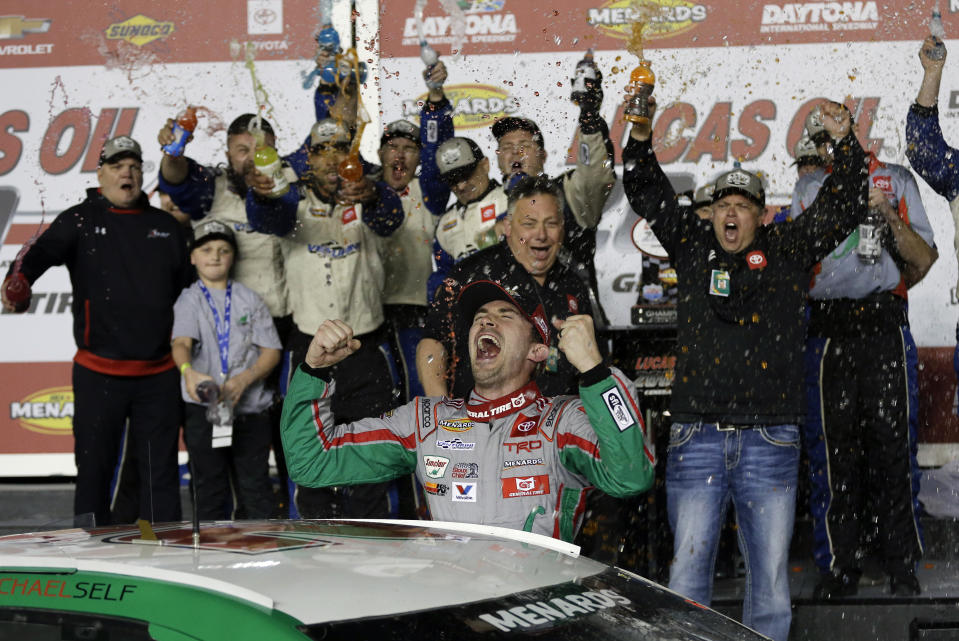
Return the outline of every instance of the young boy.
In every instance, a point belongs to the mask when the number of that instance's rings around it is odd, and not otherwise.
[[[268,411],[273,393],[265,387],[263,380],[280,361],[280,341],[266,305],[253,291],[229,278],[236,256],[236,241],[233,231],[221,221],[209,219],[196,226],[190,259],[198,274],[198,280],[182,292],[175,304],[172,355],[182,374],[182,394],[185,401],[184,437],[191,462],[200,519],[247,518],[269,518],[273,507],[273,495],[268,468],[271,437]],[[213,426],[207,418],[207,403],[196,390],[203,381],[212,381],[219,389],[220,409],[216,439]],[[233,443],[224,448],[220,433],[225,430]],[[236,509],[232,515],[228,510],[231,489]]]

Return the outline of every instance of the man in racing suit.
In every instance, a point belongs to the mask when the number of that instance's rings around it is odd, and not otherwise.
[[[760,226],[766,195],[759,177],[738,167],[721,175],[714,186],[711,221],[700,219],[691,207],[682,207],[653,153],[650,125],[633,125],[623,156],[625,193],[635,212],[648,221],[677,272],[678,292],[677,364],[670,405],[672,421],[666,470],[666,486],[669,520],[674,533],[674,556],[670,569],[669,588],[706,605],[711,601],[713,568],[721,528],[729,502],[734,504],[746,574],[743,623],[779,641],[788,639],[791,615],[787,561],[794,517],[800,441],[798,424],[804,416],[801,364],[805,326],[804,309],[810,269],[853,229],[866,210],[866,180],[863,150],[851,132],[848,109],[831,102],[822,107],[829,115],[827,126],[836,146],[836,170],[807,216],[792,224]]]
[[[919,56],[924,72],[922,83],[915,102],[910,108],[907,118],[906,131],[906,155],[912,167],[934,191],[948,201],[955,227],[954,246],[959,257],[959,161],[959,150],[946,144],[940,124],[937,103],[946,56],[941,59],[932,59],[928,53],[937,43],[933,36],[929,36],[921,46]],[[954,367],[959,379],[959,326],[957,326],[957,343],[954,359]]]
[[[550,329],[541,305],[536,300],[515,296],[493,281],[476,281],[464,289],[458,301],[459,325],[469,327],[470,359],[476,385],[468,400],[423,396],[382,416],[334,426],[328,399],[336,384],[322,380],[327,368],[359,347],[349,327],[340,321],[326,321],[315,335],[305,360],[294,375],[284,406],[282,433],[292,476],[298,483],[316,486],[384,481],[414,471],[426,489],[431,518],[517,528],[571,541],[580,522],[588,488],[594,486],[619,497],[647,490],[653,479],[652,456],[645,450],[644,427],[632,386],[620,371],[604,366],[589,316],[575,315],[553,323],[560,331],[560,348],[581,373],[580,396],[542,397],[531,377],[536,367],[547,358]]]
[[[913,175],[903,166],[882,162],[869,153],[869,207],[882,213],[881,250],[877,258],[864,257],[862,234],[870,231],[863,224],[816,267],[810,289],[810,312],[806,354],[807,416],[804,426],[811,480],[811,510],[814,522],[814,559],[823,577],[814,592],[815,598],[830,599],[856,594],[861,572],[861,536],[873,511],[878,521],[879,545],[893,594],[918,595],[920,588],[914,568],[923,551],[918,502],[917,429],[918,386],[916,346],[910,334],[907,312],[907,289],[920,280],[936,259],[932,233]],[[801,220],[832,170],[821,168],[805,175],[796,183],[791,210],[793,218]],[[806,130],[826,161],[832,163],[831,144],[815,109],[806,120]]]

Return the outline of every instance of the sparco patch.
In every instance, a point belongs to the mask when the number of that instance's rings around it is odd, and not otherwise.
[[[635,421],[627,410],[625,402],[618,388],[614,387],[601,394],[608,411],[618,427],[620,431],[624,431],[635,424]]]

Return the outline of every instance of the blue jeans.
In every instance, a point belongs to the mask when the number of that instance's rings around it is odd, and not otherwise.
[[[675,424],[671,426],[666,474],[669,521],[674,533],[674,556],[671,568],[669,588],[706,606],[711,603],[713,572],[721,528],[730,498],[735,508],[740,549],[745,560],[746,576],[743,623],[778,641],[786,641],[791,621],[790,598],[787,570],[788,552],[793,529],[800,442],[799,429],[797,425],[772,425],[746,429],[721,430],[716,423]]]

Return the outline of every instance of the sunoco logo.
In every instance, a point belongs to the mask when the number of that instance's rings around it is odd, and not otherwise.
[[[173,22],[159,22],[141,14],[139,14],[120,23],[111,24],[106,31],[106,38],[111,39],[121,39],[137,46],[142,46],[158,39],[164,39],[174,32],[175,27]]]
[[[876,2],[828,2],[794,3],[779,5],[768,4],[763,7],[760,33],[778,32],[830,31],[835,30],[870,30],[878,27],[878,11]]]
[[[654,39],[671,37],[690,30],[707,18],[707,6],[684,0],[648,0],[643,5],[653,7],[653,14],[643,33],[644,39]],[[641,20],[642,16],[633,6],[633,0],[612,0],[598,8],[588,9],[588,22],[606,35],[617,38],[626,39],[630,37],[633,24]]]
[[[21,426],[28,430],[42,434],[59,435],[69,435],[72,431],[72,421],[74,413],[74,394],[71,386],[64,386],[41,390],[32,394],[19,402],[10,403],[10,418],[19,421]]]
[[[484,127],[489,126],[499,118],[515,113],[520,109],[520,101],[504,90],[492,85],[454,85],[444,89],[447,97],[453,106],[453,115],[454,125],[457,130]],[[411,120],[419,118],[421,104],[427,100],[427,93],[414,100],[403,101],[403,117]]]

